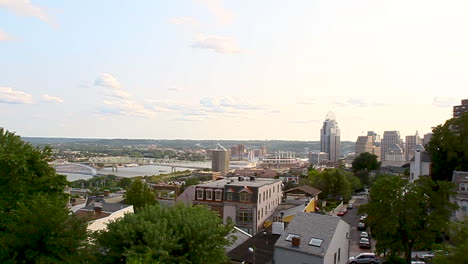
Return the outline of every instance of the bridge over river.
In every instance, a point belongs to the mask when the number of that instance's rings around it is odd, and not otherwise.
[[[118,170],[119,166],[125,166],[129,167],[143,165],[149,165],[170,167],[172,172],[176,172],[176,168],[199,169],[211,168],[210,163],[205,161],[201,162],[170,159],[141,158],[127,157],[94,157],[85,162],[58,164],[50,164],[55,168],[58,173],[74,173],[92,175],[97,175],[96,167],[111,167],[115,170]]]

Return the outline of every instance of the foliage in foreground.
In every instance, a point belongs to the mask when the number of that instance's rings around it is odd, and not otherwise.
[[[440,237],[442,232],[447,230],[449,219],[453,210],[458,207],[449,201],[449,197],[454,195],[452,183],[442,181],[434,182],[427,175],[412,183],[397,176],[390,175],[380,176],[371,189],[369,203],[360,207],[360,213],[367,213],[369,217],[366,219],[377,242],[376,249],[379,253],[387,252],[391,254],[395,254],[404,253],[408,264],[410,263],[411,251],[415,248],[423,248],[430,249],[435,241]]]
[[[180,204],[174,207],[162,207],[158,205],[144,207],[138,213],[125,215],[122,219],[108,225],[108,230],[100,232],[96,238],[96,243],[101,252],[105,252],[100,257],[102,263],[124,263],[128,260],[136,261],[142,259],[149,261],[158,261],[162,263],[225,263],[227,259],[224,248],[232,243],[232,239],[230,235],[233,225],[223,225],[221,220],[216,213],[203,206],[185,206]]]

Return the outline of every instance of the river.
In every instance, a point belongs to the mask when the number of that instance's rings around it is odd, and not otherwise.
[[[164,166],[150,165],[141,165],[143,166],[129,167],[119,167],[117,171],[111,169],[113,168],[108,167],[97,169],[97,174],[112,174],[123,177],[147,176],[152,175],[157,175],[171,172],[171,167]],[[89,179],[93,177],[90,175],[79,174],[67,173],[61,173],[67,176],[67,181],[75,181],[81,179]],[[195,162],[193,163],[185,163],[189,166],[200,166],[201,162]],[[181,167],[176,167],[176,171],[183,171],[188,169]],[[206,161],[206,167],[209,168],[211,167],[211,161]]]

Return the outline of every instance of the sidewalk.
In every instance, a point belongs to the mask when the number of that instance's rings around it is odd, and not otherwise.
[[[337,215],[339,212],[341,210],[345,208],[346,208],[347,205],[350,204],[354,204],[355,200],[353,197],[348,203],[349,204],[345,204],[344,203],[341,205],[336,207],[336,208],[326,214],[333,216],[337,216]]]

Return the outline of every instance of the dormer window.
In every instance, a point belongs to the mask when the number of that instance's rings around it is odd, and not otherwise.
[[[206,200],[212,200],[213,197],[212,192],[214,192],[210,189],[207,189],[206,192]]]
[[[217,201],[221,201],[222,199],[222,193],[223,191],[219,189],[218,189],[216,190],[215,191],[215,200]]]
[[[204,194],[204,190],[202,189],[197,189],[197,200],[203,200]]]
[[[240,201],[243,202],[250,202],[251,200],[250,196],[251,196],[250,194],[246,192],[241,192],[239,196],[240,196]]]
[[[468,191],[468,183],[460,183],[459,188],[460,191],[464,192]]]

